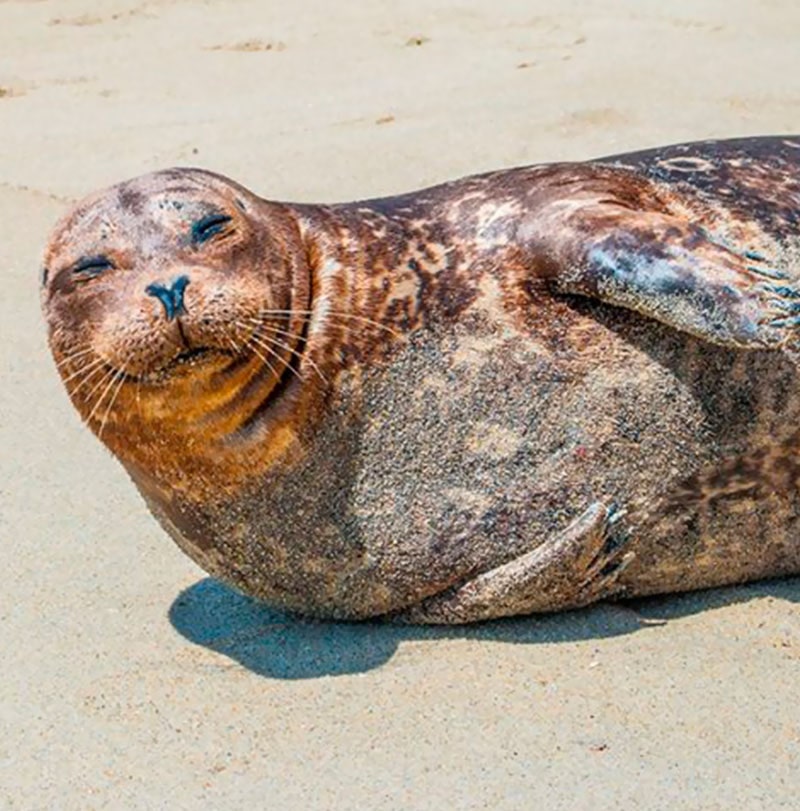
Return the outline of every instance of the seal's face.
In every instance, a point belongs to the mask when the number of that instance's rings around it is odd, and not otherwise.
[[[287,257],[296,254],[291,227],[279,213],[241,187],[215,175],[197,170],[168,170],[128,181],[81,202],[59,223],[45,253],[42,298],[53,353],[74,404],[95,430],[101,430],[118,395],[120,403],[135,390],[138,414],[155,418],[163,411],[176,420],[182,407],[205,414],[226,398],[226,378],[237,393],[252,379],[274,386],[293,340],[283,336],[300,336],[288,313],[307,306],[297,276]]]

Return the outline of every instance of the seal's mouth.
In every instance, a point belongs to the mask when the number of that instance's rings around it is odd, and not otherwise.
[[[230,352],[223,349],[212,347],[195,347],[181,352],[159,367],[139,374],[127,372],[106,362],[102,365],[106,371],[113,374],[116,380],[124,380],[130,383],[161,386],[165,384],[175,377],[190,375],[194,372],[196,368],[224,361],[229,363],[233,356]]]
[[[229,362],[232,356],[228,351],[214,347],[201,346],[181,351],[159,368],[139,377],[138,381],[156,384],[162,384],[174,377],[189,375],[200,368],[224,361]]]
[[[219,355],[220,350],[209,347],[196,347],[180,353],[169,362],[168,366],[172,366],[192,364],[208,358],[210,354]]]
[[[217,347],[205,346],[187,348],[176,355],[157,372],[156,376],[162,378],[177,374],[190,373],[198,368],[217,364],[223,361],[230,362],[234,356],[231,352]]]

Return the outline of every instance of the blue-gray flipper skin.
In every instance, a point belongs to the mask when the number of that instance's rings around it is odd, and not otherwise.
[[[627,307],[716,344],[744,348],[766,348],[784,345],[793,333],[800,289],[790,271],[792,240],[798,229],[798,148],[791,139],[746,139],[739,141],[703,142],[608,159],[576,168],[572,179],[559,178],[559,187],[581,188],[568,208],[557,195],[537,213],[537,223],[524,226],[522,231],[550,264],[554,289],[590,296],[615,305]]]
[[[800,325],[800,135],[693,143],[585,162],[525,167],[471,177],[401,196],[333,205],[271,203],[224,178],[200,170],[172,169],[129,181],[80,203],[60,224],[46,253],[42,295],[55,357],[78,411],[127,469],[156,517],[183,549],[213,575],[266,602],[309,615],[355,619],[385,615],[402,621],[455,623],[576,607],[598,599],[680,591],[800,572],[800,394],[797,344]],[[97,375],[115,372],[106,396],[91,395]]]

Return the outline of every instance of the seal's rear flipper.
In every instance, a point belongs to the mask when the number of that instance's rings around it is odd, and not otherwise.
[[[632,557],[619,533],[618,522],[622,515],[616,508],[595,503],[562,532],[547,540],[530,552],[447,591],[433,596],[393,617],[394,621],[424,624],[461,624],[506,616],[554,611],[582,606],[620,594],[617,578]]]
[[[538,237],[545,256],[550,259],[543,271],[559,292],[580,294],[628,308],[718,345],[746,348],[779,348],[797,335],[800,328],[800,286],[758,253],[721,244],[699,226],[684,217],[663,211],[640,210],[607,194],[605,199],[590,199],[571,207],[554,205],[548,213],[548,235]]]

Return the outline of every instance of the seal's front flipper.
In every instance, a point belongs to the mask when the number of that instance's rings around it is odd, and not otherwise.
[[[683,217],[662,211],[635,209],[613,199],[596,199],[561,212],[542,245],[550,261],[544,271],[559,292],[582,294],[633,310],[715,344],[745,348],[780,348],[800,330],[800,286],[759,254],[719,243],[705,229]]]
[[[530,552],[447,591],[432,597],[392,618],[398,621],[425,624],[460,624],[506,616],[553,611],[579,607],[621,593],[616,579],[632,557],[619,530],[619,520],[622,515],[616,508],[595,503],[561,533],[550,538]]]

